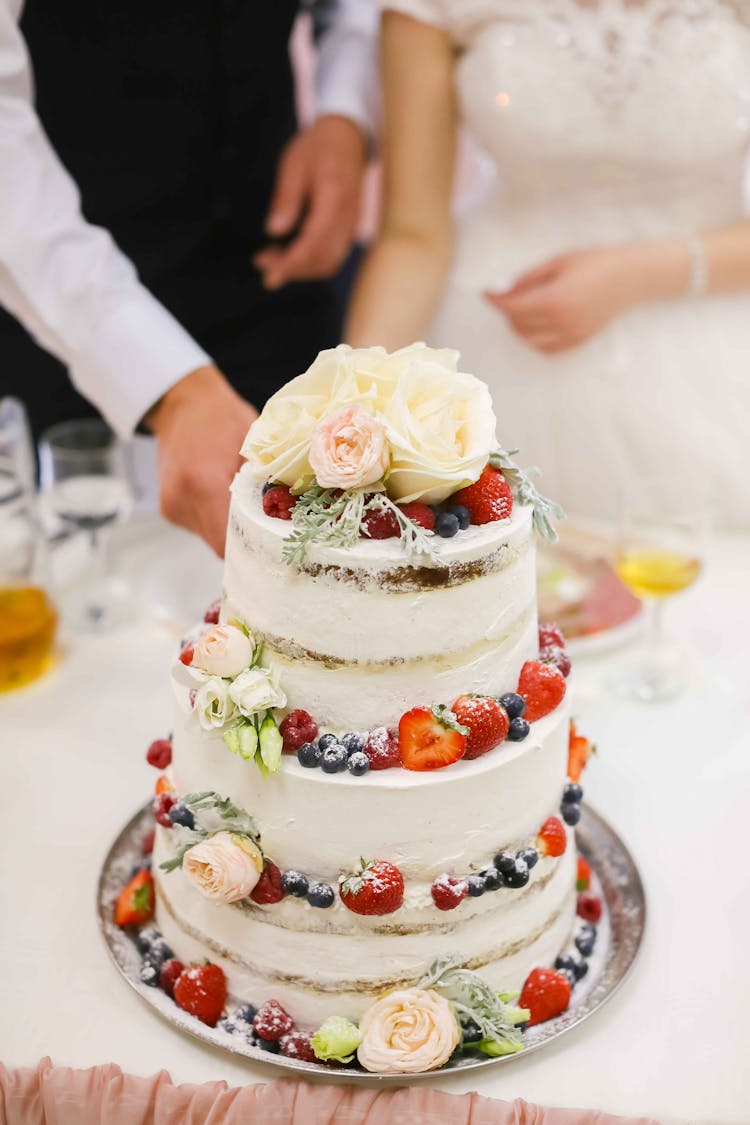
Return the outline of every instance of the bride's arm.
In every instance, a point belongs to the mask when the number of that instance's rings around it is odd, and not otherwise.
[[[348,317],[346,339],[355,346],[383,345],[392,350],[423,336],[440,296],[451,250],[451,194],[455,155],[456,115],[453,75],[453,53],[450,41],[442,31],[395,12],[385,12],[382,25],[381,48],[384,106],[384,197],[380,231],[360,271]]]

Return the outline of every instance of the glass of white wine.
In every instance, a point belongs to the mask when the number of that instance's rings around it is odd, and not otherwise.
[[[647,477],[630,480],[621,500],[619,538],[615,568],[621,580],[645,605],[647,620],[641,650],[632,664],[620,675],[615,686],[620,694],[647,702],[674,698],[684,689],[686,662],[683,654],[665,640],[663,625],[664,609],[667,599],[689,588],[699,576],[702,568],[709,508],[705,501],[705,482],[676,470],[674,478]]]
[[[89,538],[91,553],[91,568],[81,588],[67,598],[63,607],[66,619],[73,628],[90,632],[104,632],[119,626],[132,618],[133,600],[129,586],[122,578],[113,576],[107,556],[105,534],[112,526],[127,519],[132,509],[133,495],[127,478],[124,446],[103,420],[91,418],[66,422],[53,426],[42,434],[39,442],[40,482],[50,508],[68,528],[84,532]]]

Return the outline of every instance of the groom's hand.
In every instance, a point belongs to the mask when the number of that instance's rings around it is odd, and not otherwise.
[[[362,179],[366,161],[365,139],[361,129],[350,119],[335,115],[324,115],[294,136],[285,149],[278,167],[275,187],[266,222],[266,232],[272,239],[292,238],[286,245],[270,245],[255,255],[254,262],[267,289],[276,289],[291,281],[333,276],[344,262],[353,241],[359,216]]]
[[[192,372],[176,383],[148,413],[144,421],[156,436],[160,483],[160,509],[167,520],[200,535],[219,556],[223,556],[230,497],[229,487],[241,461],[239,451],[249,427],[257,416],[255,409],[235,392],[217,367],[204,367]]]

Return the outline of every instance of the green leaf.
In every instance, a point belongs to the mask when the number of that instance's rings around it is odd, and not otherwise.
[[[357,1048],[362,1041],[362,1034],[357,1026],[343,1017],[333,1016],[327,1018],[311,1038],[311,1044],[317,1058],[323,1060],[334,1060],[345,1064],[351,1061]]]
[[[277,772],[280,767],[283,743],[283,739],[272,714],[269,712],[261,724],[259,732],[260,756],[262,762],[270,772]]]
[[[461,955],[450,955],[434,960],[417,987],[434,989],[452,1004],[455,1013],[460,1022],[470,1018],[479,1026],[484,1039],[508,1047],[501,1052],[496,1048],[497,1053],[511,1053],[523,1048],[521,1033],[516,1026],[519,1009],[507,1007],[486,981],[477,973],[462,967]]]
[[[440,724],[463,735],[468,736],[470,732],[469,728],[459,722],[454,712],[446,706],[442,705],[434,705],[431,709],[434,716]]]

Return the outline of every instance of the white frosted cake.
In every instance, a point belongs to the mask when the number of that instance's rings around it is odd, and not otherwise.
[[[536,621],[534,526],[549,531],[550,506],[498,445],[488,389],[457,369],[457,354],[416,345],[401,352],[333,350],[271,399],[242,449],[247,460],[233,483],[221,612],[187,641],[173,669],[174,721],[171,743],[157,742],[149,760],[168,769],[158,783],[153,870],[157,922],[140,941],[146,965],[178,962],[165,986],[187,1010],[261,1046],[296,1058],[351,1062],[382,1073],[432,1069],[464,1049],[496,1054],[522,1049],[522,1027],[561,1011],[586,963],[565,952],[575,935],[577,862],[572,828],[580,814],[580,772],[586,740],[571,738],[566,683],[570,665],[559,632]],[[423,1028],[407,1051],[400,1032]],[[203,982],[198,964],[207,961],[216,980]],[[224,996],[212,994],[221,973]]]

